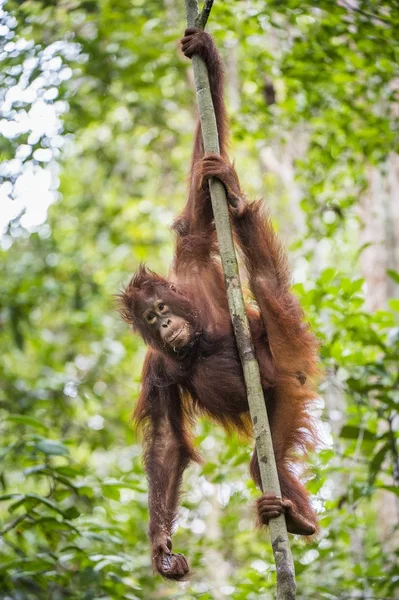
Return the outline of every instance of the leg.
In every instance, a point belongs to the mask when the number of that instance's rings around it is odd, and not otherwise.
[[[309,520],[300,514],[290,500],[280,498],[271,494],[265,494],[257,500],[257,506],[259,518],[262,524],[268,524],[270,519],[275,518],[284,513],[286,519],[287,531],[290,533],[299,535],[310,536],[317,532],[317,524]]]
[[[303,485],[294,476],[284,469],[279,469],[279,478],[282,495],[282,499],[272,494],[264,493],[257,501],[257,511],[260,524],[268,524],[270,519],[275,518],[284,513],[285,515],[288,532],[299,535],[310,536],[317,532],[318,528],[316,515],[309,503],[308,495]],[[259,467],[255,450],[252,457],[250,465],[250,473],[256,484],[261,488],[261,484]]]
[[[243,252],[248,273],[250,286],[259,307],[268,338],[268,344],[275,366],[282,374],[294,377],[307,388],[312,389],[312,379],[317,373],[316,361],[317,343],[304,320],[303,312],[297,299],[290,291],[290,275],[286,255],[273,229],[270,218],[262,216],[262,205],[256,202],[248,205],[241,218],[234,221],[235,228],[239,244]]]

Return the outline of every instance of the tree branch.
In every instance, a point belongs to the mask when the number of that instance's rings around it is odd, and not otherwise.
[[[233,241],[228,208],[224,186],[216,179],[212,178],[209,182],[213,210],[231,317],[244,374],[247,394],[256,442],[256,447],[261,476],[263,490],[281,497],[281,493],[275,461],[270,430],[258,364],[256,360],[242,293],[237,260]],[[277,573],[277,600],[294,600],[296,588],[294,566],[288,539],[285,517],[281,516],[270,521],[269,526]],[[219,153],[218,135],[215,115],[213,107],[206,65],[198,55],[192,57],[195,84],[205,152]],[[198,0],[185,0],[187,23],[188,27],[194,27],[208,18],[213,1],[206,1],[200,17],[198,13]]]
[[[4,529],[0,531],[0,537],[2,537],[16,527],[23,521],[30,516],[30,512],[27,512],[19,516],[8,524]]]
[[[197,28],[203,29],[205,28],[207,21],[213,5],[214,0],[205,0],[203,8],[201,12],[197,17],[195,21],[195,24]]]

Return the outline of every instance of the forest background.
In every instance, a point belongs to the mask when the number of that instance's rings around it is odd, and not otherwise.
[[[273,597],[275,574],[267,533],[255,531],[253,503],[258,494],[247,475],[251,448],[203,419],[196,428],[196,444],[206,462],[187,473],[175,548],[187,554],[195,573],[188,584],[167,584],[152,574],[147,536],[147,500],[140,446],[130,425],[145,348],[118,318],[113,297],[141,261],[166,274],[172,255],[170,223],[184,203],[196,109],[190,62],[182,57],[178,42],[184,30],[184,3],[173,0],[111,0],[9,1],[0,7],[0,152],[0,228],[1,240],[0,289],[0,598],[6,600],[115,599],[252,599]],[[300,599],[380,599],[399,598],[399,460],[397,443],[399,391],[399,244],[398,71],[399,3],[373,0],[306,1],[216,0],[208,26],[227,64],[227,99],[232,126],[232,155],[249,198],[265,197],[280,235],[289,249],[295,289],[319,338],[325,378],[320,388],[325,446],[312,459],[314,474],[308,485],[321,516],[321,538],[311,545],[292,539]]]

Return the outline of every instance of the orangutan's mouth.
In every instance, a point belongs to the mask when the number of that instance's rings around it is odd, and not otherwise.
[[[185,327],[186,326],[182,326],[177,332],[172,334],[166,341],[169,345],[170,344],[174,341],[179,338],[181,333],[184,331]]]

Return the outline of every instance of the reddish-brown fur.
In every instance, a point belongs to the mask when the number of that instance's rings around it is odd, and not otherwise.
[[[218,127],[221,156],[204,155],[200,126],[196,130],[188,201],[181,215],[175,220],[176,251],[170,277],[166,279],[141,267],[120,297],[122,315],[150,346],[144,366],[142,391],[135,411],[136,421],[144,427],[144,460],[149,482],[150,536],[152,542],[154,567],[165,577],[182,580],[188,573],[188,564],[182,555],[172,553],[170,540],[177,514],[179,488],[184,470],[190,462],[200,460],[192,444],[190,427],[196,414],[205,413],[228,429],[251,435],[251,426],[243,376],[231,325],[217,243],[207,180],[211,176],[217,176],[225,186],[231,209],[235,237],[243,255],[251,290],[259,308],[248,306],[247,310],[260,369],[283,497],[283,501],[266,494],[258,502],[259,519],[265,523],[282,512],[286,513],[289,530],[307,535],[317,530],[316,518],[305,489],[292,469],[301,455],[314,445],[315,434],[309,408],[316,395],[313,386],[316,369],[316,341],[303,322],[303,314],[296,299],[290,293],[290,277],[285,255],[275,235],[269,218],[263,218],[260,203],[247,204],[240,189],[237,176],[226,155],[227,120],[223,97],[223,73],[220,59],[211,37],[203,32],[188,30],[182,43],[186,56],[200,54],[207,64]],[[155,296],[167,303],[174,314],[184,316],[190,324],[192,336],[188,345],[179,352],[161,343],[143,319],[142,313],[149,298]],[[262,486],[255,452],[250,465],[251,474],[257,485]]]

